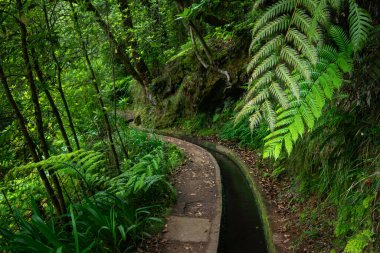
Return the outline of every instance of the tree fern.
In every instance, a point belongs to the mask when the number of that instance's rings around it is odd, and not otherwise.
[[[296,141],[309,129],[313,129],[327,101],[332,99],[335,91],[340,88],[343,82],[343,74],[351,72],[353,61],[353,54],[359,52],[370,33],[372,28],[370,16],[364,9],[360,8],[354,0],[349,0],[349,13],[348,20],[350,37],[340,28],[331,24],[330,9],[337,11],[342,8],[344,0],[279,0],[264,10],[255,22],[252,31],[252,40],[250,48],[251,60],[247,69],[250,74],[250,84],[245,99],[245,104],[237,115],[236,122],[249,116],[250,128],[258,126],[261,120],[265,120],[273,132],[266,137],[264,156],[278,158],[285,145],[286,152],[290,154]],[[327,33],[334,41],[336,46],[325,45],[328,38]]]
[[[271,157],[278,158],[284,145],[289,155],[293,148],[293,144],[303,135],[306,129],[313,129],[316,121],[321,115],[326,101],[331,99],[335,90],[339,89],[342,83],[343,74],[350,71],[352,64],[350,51],[346,50],[338,53],[334,50],[328,50],[332,47],[323,48],[324,54],[320,55],[326,55],[331,59],[335,58],[335,62],[325,58],[319,60],[325,64],[318,64],[318,68],[315,69],[317,78],[309,85],[304,86],[303,95],[298,102],[296,98],[293,100],[297,102],[290,103],[290,108],[286,110],[282,109],[278,110],[278,115],[277,119],[276,130],[267,136],[264,148],[264,157]],[[343,34],[339,28],[333,27],[331,33],[334,39],[339,43],[345,40],[344,32]],[[346,48],[350,48],[350,45],[346,45]]]

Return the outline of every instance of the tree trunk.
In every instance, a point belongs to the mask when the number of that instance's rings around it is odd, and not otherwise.
[[[203,67],[208,68],[210,68],[209,67],[217,72],[226,76],[226,80],[228,85],[227,88],[231,87],[231,79],[229,74],[228,71],[219,68],[213,59],[211,51],[204,39],[194,24],[191,20],[188,20],[187,24],[186,25],[184,24],[185,27],[188,26],[189,31],[196,56],[198,60],[199,60]],[[203,49],[210,64],[206,64],[198,52],[196,45],[196,42],[194,38],[194,34],[198,39]],[[176,0],[177,5],[180,10],[183,11],[186,6],[185,7],[185,2],[182,0]]]
[[[33,73],[28,51],[27,36],[27,29],[25,25],[22,20],[24,14],[22,8],[23,8],[21,0],[17,0],[17,8],[19,12],[18,23],[20,28],[21,36],[21,41],[22,53],[24,61],[26,68],[26,75],[31,93],[34,108],[37,130],[41,148],[46,160],[49,156],[49,152],[47,143],[45,137],[44,133],[42,115],[38,95],[38,91],[34,81]],[[58,194],[58,199],[60,206],[61,213],[66,213],[66,209],[65,202],[60,184],[57,175],[48,171],[51,173],[51,177]]]
[[[89,69],[91,77],[92,83],[94,87],[97,97],[103,116],[106,127],[108,139],[109,139],[111,150],[114,157],[115,166],[118,173],[120,173],[120,166],[118,156],[117,154],[115,145],[112,134],[112,130],[108,115],[102,98],[100,92],[99,86],[91,61],[90,61],[87,49],[81,30],[80,30],[78,18],[74,8],[71,0],[70,1],[70,8],[71,6],[73,16],[74,24],[76,31],[81,42],[81,48],[84,55],[87,66]]]
[[[190,32],[192,31],[196,37],[197,37],[200,42],[203,49],[208,59],[210,65],[214,65],[213,57],[212,56],[211,51],[207,44],[204,40],[202,36],[199,33],[197,29],[192,21],[189,21],[188,24]]]
[[[69,139],[61,117],[58,109],[50,92],[45,86],[46,85],[46,81],[43,74],[38,62],[38,60],[34,49],[31,50],[32,54],[32,57],[35,69],[38,77],[44,88],[43,90],[48,100],[51,107],[53,113],[56,119],[61,133],[65,143],[69,152],[72,152],[73,150],[70,143]]]
[[[36,150],[36,146],[31,137],[27,129],[26,121],[25,120],[14,99],[12,95],[4,73],[1,64],[0,66],[0,78],[3,85],[6,96],[16,116],[21,131],[31,154],[34,162],[39,162],[40,160]],[[56,211],[58,215],[62,215],[62,214],[59,202],[49,181],[45,173],[42,169],[38,169],[38,172],[41,179]]]
[[[148,74],[147,68],[142,65],[140,66],[142,72],[140,72],[134,68],[129,57],[126,53],[126,48],[122,43],[118,43],[109,26],[102,18],[100,13],[95,7],[90,0],[86,0],[86,6],[87,10],[92,12],[95,16],[97,22],[105,34],[109,37],[113,50],[112,50],[115,54],[115,58],[120,61],[123,65],[127,74],[132,76],[143,88],[144,94],[146,98],[149,98],[148,89],[148,85],[150,81],[150,78]],[[70,0],[71,5],[72,1]]]
[[[126,40],[130,46],[132,51],[132,55],[134,60],[136,63],[136,67],[137,71],[141,74],[143,81],[144,79],[146,83],[149,83],[151,79],[151,75],[147,66],[143,58],[139,56],[138,50],[138,46],[137,41],[133,38],[133,34],[128,31],[133,29],[133,22],[132,17],[129,6],[129,1],[127,0],[118,0],[120,12],[123,13],[123,22],[124,30],[126,33]],[[122,43],[122,48],[126,49],[126,45]]]
[[[80,148],[80,145],[72,118],[71,114],[65,95],[64,91],[62,87],[61,76],[62,69],[54,50],[54,45],[53,41],[51,37],[52,31],[49,22],[48,14],[45,2],[43,2],[43,9],[46,27],[48,32],[49,41],[51,50],[52,57],[56,65],[57,70],[57,74],[58,90],[65,109],[66,114],[68,118],[70,128],[72,132],[75,142],[77,150],[81,149]]]

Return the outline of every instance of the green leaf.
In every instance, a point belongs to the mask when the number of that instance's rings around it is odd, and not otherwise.
[[[350,28],[350,35],[353,46],[354,52],[359,52],[364,46],[367,40],[372,29],[372,19],[368,12],[364,9],[360,8],[354,0],[349,0],[349,17],[348,17]]]
[[[300,114],[296,114],[294,119],[294,123],[293,123],[295,126],[300,136],[302,136],[304,132],[304,126],[301,115]]]
[[[293,144],[291,134],[286,134],[284,137],[284,141],[286,150],[289,156],[291,153],[293,148]]]

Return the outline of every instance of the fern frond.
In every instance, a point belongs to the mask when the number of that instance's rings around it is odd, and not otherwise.
[[[249,127],[250,125],[250,130],[253,131],[253,129],[257,127],[261,121],[262,119],[262,115],[260,111],[258,109],[255,113],[250,116],[249,120],[250,124]]]
[[[235,126],[239,123],[245,118],[249,115],[253,114],[258,108],[256,108],[258,107],[251,104],[253,103],[248,102],[248,103],[244,105],[242,109],[238,112],[236,116],[235,115],[234,124]]]
[[[272,82],[273,76],[274,78],[274,73],[271,71],[269,71],[263,75],[259,78],[254,81],[251,85],[247,94],[245,98],[245,101],[247,101],[251,99],[253,94],[264,86]]]
[[[327,6],[326,0],[320,0],[316,8],[316,9],[313,10],[312,15],[312,21],[311,23],[309,32],[307,33],[309,38],[313,38],[315,36],[313,36],[317,27],[318,27],[318,23],[324,26],[324,27],[328,27],[330,23],[330,14],[328,9]]]
[[[283,119],[287,119],[286,118],[294,116],[297,113],[298,109],[296,107],[297,106],[292,107],[288,108],[290,109],[284,110],[281,114],[280,112],[277,118],[278,122],[279,121]]]
[[[313,14],[317,8],[318,6],[318,1],[312,0],[299,0],[298,6],[301,6],[305,8],[309,13]]]
[[[333,94],[333,87],[332,82],[330,82],[328,75],[324,73],[318,79],[318,81],[322,88],[324,92],[324,95],[329,99],[331,99]]]
[[[278,141],[280,139],[275,139],[275,137],[282,136],[290,131],[286,128],[279,128],[274,131],[268,134],[264,139],[266,142],[266,140],[270,140],[274,139],[274,141]],[[267,143],[270,144],[270,142]],[[272,140],[271,142],[273,142]]]
[[[276,55],[271,55],[271,56],[267,58],[258,66],[255,69],[252,73],[251,77],[252,79],[253,80],[259,76],[266,71],[270,70],[273,67],[278,64],[279,60],[278,56]]]
[[[283,136],[279,136],[279,137],[272,139],[269,142],[265,143],[263,156],[264,158],[268,157],[272,157],[276,159],[280,156],[283,144],[282,146],[282,144],[284,140],[284,138]]]
[[[305,34],[307,34],[310,28],[310,23],[311,25],[312,20],[310,17],[304,10],[300,9],[296,9],[293,15],[292,23],[301,31]]]
[[[297,130],[299,135],[302,136],[305,130],[304,123],[302,119],[302,117],[300,113],[299,113],[295,115],[293,125],[294,123],[294,126]],[[292,127],[291,125],[290,127]]]
[[[348,18],[350,27],[350,35],[353,47],[354,52],[356,53],[362,49],[364,45],[367,40],[372,29],[372,19],[368,12],[364,9],[360,8],[354,0],[349,0],[349,10],[350,10]]]
[[[331,26],[330,30],[329,28],[329,33],[332,38],[337,45],[339,49],[340,52],[345,52],[349,53],[350,50],[349,45],[351,45],[351,43],[349,39],[344,31],[341,27],[335,26]]]
[[[282,127],[290,125],[293,121],[293,118],[291,117],[289,117],[281,120],[277,119],[276,128],[276,129],[280,129]],[[286,131],[286,128],[282,128],[285,129]]]
[[[336,64],[330,64],[326,70],[326,72],[329,77],[329,78],[333,84],[335,88],[339,89],[341,86],[343,82],[343,75],[342,73]]]
[[[313,129],[315,124],[315,121],[314,116],[309,107],[306,103],[304,103],[300,106],[299,111],[301,113],[302,117],[304,120],[309,129]]]
[[[256,48],[258,42],[265,38],[271,37],[274,33],[278,33],[282,31],[286,31],[290,23],[290,19],[288,15],[284,15],[279,17],[265,25],[262,29],[260,29],[254,37],[251,43],[251,48],[250,46],[251,51]]]
[[[255,105],[257,105],[261,103],[265,100],[269,98],[269,93],[268,89],[265,89],[263,90],[254,97],[250,102],[250,104]]]
[[[253,35],[266,24],[273,18],[282,14],[290,12],[291,10],[295,8],[297,0],[280,0],[265,10],[265,13],[256,21],[252,31]]]
[[[284,140],[285,148],[288,154],[289,155],[290,155],[293,149],[293,144],[291,134],[287,133],[289,134],[287,134],[284,136]]]
[[[300,72],[305,79],[310,79],[311,75],[311,72],[309,64],[304,60],[302,58],[297,51],[292,48],[286,46],[284,47],[283,47],[280,54],[281,58],[291,65]]]
[[[319,62],[321,62],[326,59],[328,62],[332,62],[336,60],[337,56],[337,51],[333,46],[329,45],[323,45],[319,50],[319,54],[320,58]]]
[[[261,59],[268,56],[272,54],[273,52],[274,51],[282,46],[284,42],[284,38],[283,35],[279,35],[277,36],[268,42],[262,47],[260,49],[256,54],[254,54],[247,68],[248,72],[249,72],[258,64]]]
[[[300,92],[299,87],[296,81],[291,75],[287,67],[283,64],[282,64],[278,66],[277,65],[276,71],[275,71],[278,78],[284,82],[290,89],[293,95],[297,98],[301,97],[300,96]]]
[[[270,85],[269,89],[272,95],[274,96],[284,109],[287,109],[289,106],[289,101],[287,95],[278,83],[274,82]]]
[[[291,40],[300,52],[305,55],[308,60],[314,65],[317,63],[318,56],[317,55],[317,50],[314,45],[310,43],[305,35],[297,30],[298,29],[290,28],[287,34],[287,39]]]
[[[275,127],[276,121],[276,114],[274,110],[273,109],[272,103],[268,100],[265,100],[263,104],[262,105],[262,110],[263,110],[265,114],[265,118],[268,124],[270,129],[273,131]]]
[[[325,99],[323,90],[317,82],[315,86],[314,84],[310,92],[306,98],[305,99],[306,102],[310,108],[315,118],[319,118],[321,116],[322,110],[323,107],[325,103]]]

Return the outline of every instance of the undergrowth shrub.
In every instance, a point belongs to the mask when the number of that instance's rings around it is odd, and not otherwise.
[[[104,192],[99,192],[95,196],[86,199],[83,204],[77,204],[70,206],[70,212],[67,214],[68,222],[62,225],[62,221],[56,218],[45,221],[43,216],[34,201],[32,199],[32,212],[29,219],[17,214],[16,217],[17,231],[7,228],[0,228],[0,250],[4,250],[8,252],[87,252],[131,252],[144,237],[149,236],[148,231],[156,224],[163,223],[160,219],[153,217],[148,207],[136,208],[127,201],[116,196],[108,194]]]
[[[243,147],[247,147],[251,149],[257,149],[263,146],[263,139],[268,133],[267,127],[261,123],[260,127],[256,128],[251,131],[250,130],[248,121],[241,121],[237,124],[234,123],[234,121],[229,121],[223,125],[219,133],[219,137],[223,140],[234,141],[238,143]]]
[[[9,171],[0,185],[0,221],[8,221],[0,224],[0,250],[15,252],[69,252],[129,252],[135,248],[139,242],[162,225],[161,219],[155,218],[163,215],[170,204],[175,200],[176,192],[167,180],[170,172],[183,161],[183,153],[174,146],[163,142],[153,135],[134,130],[128,130],[124,137],[128,140],[129,156],[122,164],[122,172],[116,176],[114,170],[107,170],[104,154],[100,152],[81,150],[55,156],[37,163],[32,163],[14,168]],[[37,168],[57,175],[60,179],[66,200],[71,205],[70,212],[63,217],[54,217],[54,211],[48,204],[48,197],[39,180]],[[34,199],[31,206],[29,200],[31,195]]]
[[[291,175],[295,177],[300,193],[305,197],[316,196],[319,203],[318,211],[328,213],[328,209],[334,207],[334,215],[327,218],[332,220],[334,235],[339,239],[335,247],[339,249],[344,248],[345,252],[363,252],[364,248],[373,249],[377,246],[372,243],[378,240],[378,228],[377,211],[380,207],[379,195],[380,183],[380,176],[378,168],[380,167],[379,144],[377,140],[380,133],[377,126],[378,119],[373,110],[369,110],[365,113],[367,121],[364,125],[359,115],[364,113],[362,109],[351,106],[348,111],[341,108],[333,108],[326,111],[312,133],[307,133],[293,151],[292,156],[283,162]]]

